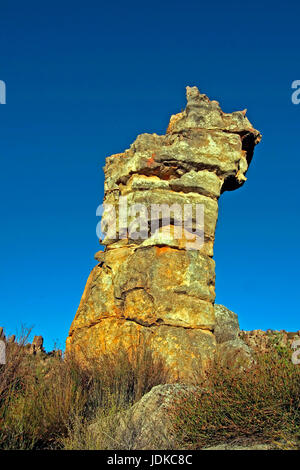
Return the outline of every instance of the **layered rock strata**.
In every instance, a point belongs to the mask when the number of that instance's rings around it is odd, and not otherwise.
[[[244,184],[255,146],[261,137],[245,116],[246,111],[223,113],[218,102],[210,100],[195,87],[187,87],[187,105],[184,111],[171,117],[166,135],[148,134],[139,135],[129,149],[122,153],[108,157],[104,168],[105,178],[105,194],[102,224],[107,230],[101,242],[106,248],[95,255],[98,263],[90,275],[67,340],[67,351],[73,350],[86,357],[120,349],[130,350],[142,343],[148,343],[154,354],[163,358],[172,372],[173,378],[188,380],[195,368],[207,368],[216,350],[214,305],[215,293],[215,264],[213,258],[213,248],[218,212],[218,198],[223,191],[236,189]],[[169,218],[162,214],[158,205],[164,205],[170,207]],[[187,212],[189,224],[181,226]],[[197,212],[200,206],[204,210],[202,219]],[[126,204],[125,217],[122,204],[125,200]]]

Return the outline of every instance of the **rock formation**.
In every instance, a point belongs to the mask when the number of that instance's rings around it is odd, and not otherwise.
[[[166,135],[141,134],[127,151],[107,158],[105,168],[105,194],[102,226],[106,227],[106,233],[101,241],[105,248],[94,256],[100,263],[92,270],[67,340],[67,350],[86,357],[123,348],[129,351],[142,343],[148,343],[154,354],[163,357],[171,370],[174,379],[188,380],[196,367],[207,368],[216,351],[214,302],[215,296],[215,264],[212,258],[215,231],[218,214],[218,198],[223,191],[236,189],[245,183],[245,175],[252,158],[255,145],[260,141],[261,135],[252,126],[245,116],[246,111],[240,111],[229,114],[222,112],[218,102],[210,100],[195,87],[187,87],[187,105],[184,111],[171,117]],[[169,218],[163,213],[161,204],[169,207]],[[199,207],[204,209],[204,220],[198,212]],[[126,200],[126,209],[122,206]]]
[[[215,312],[215,325],[214,332],[216,340],[216,357],[220,363],[224,366],[232,368],[245,370],[253,364],[253,350],[242,338],[237,314],[231,311],[222,305],[215,304],[214,308]]]
[[[266,331],[260,330],[245,331],[241,330],[239,333],[239,338],[253,350],[259,351],[260,353],[264,353],[270,350],[275,345],[280,348],[286,348],[292,350],[298,347],[297,345],[293,346],[294,343],[300,341],[300,330],[293,332],[288,332],[284,330],[270,330],[270,329]]]
[[[44,340],[42,336],[34,336],[33,341],[31,345],[31,352],[32,354],[36,354],[41,352],[45,352],[43,346]]]
[[[100,427],[97,420],[89,426],[89,430],[92,442],[97,443],[103,441],[103,431],[104,431],[109,450],[155,450],[178,449],[178,444],[172,428],[172,417],[174,414],[174,404],[188,397],[190,393],[197,391],[198,387],[187,384],[177,384],[163,384],[155,386],[130,408],[113,416],[113,422],[109,417],[101,422]]]
[[[32,343],[26,342],[26,335],[22,338],[17,338],[15,334],[8,337],[5,336],[4,329],[3,327],[0,327],[0,339],[5,343],[6,347],[19,348],[23,350],[27,355],[32,356],[38,355],[42,358],[51,357],[56,357],[61,358],[63,355],[62,350],[57,349],[51,350],[53,351],[46,352],[43,346],[44,342],[43,336],[34,336]]]

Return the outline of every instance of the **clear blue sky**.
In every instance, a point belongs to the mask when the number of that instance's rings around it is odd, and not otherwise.
[[[124,151],[141,132],[164,133],[170,116],[185,107],[185,85],[195,85],[212,99],[217,99],[225,112],[248,108],[248,117],[263,134],[263,140],[256,149],[246,184],[241,189],[222,195],[215,247],[217,301],[236,311],[243,329],[299,329],[299,235],[300,107],[291,103],[291,82],[300,78],[299,18],[300,2],[279,3],[254,1],[250,2],[152,1],[59,1],[43,2],[2,0],[0,8],[0,78],[7,84],[7,105],[0,105],[0,159],[1,224],[0,239],[0,322],[10,334],[23,324],[34,327],[34,332],[45,336],[47,349],[57,340],[62,348],[90,271],[96,263],[92,257],[99,248],[95,230],[97,221],[95,211],[103,196],[103,166],[107,155]]]

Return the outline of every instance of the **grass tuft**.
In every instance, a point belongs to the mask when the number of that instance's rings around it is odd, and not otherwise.
[[[273,443],[279,447],[291,446],[291,442],[297,446],[300,438],[300,367],[293,364],[291,360],[291,350],[278,345],[276,340],[272,348],[264,354],[257,353],[255,362],[249,370],[240,372],[229,369],[217,362],[203,382],[199,384],[198,390],[188,395],[183,401],[175,404],[173,421],[180,448],[188,448],[197,449],[221,443],[251,441],[256,442]]]
[[[7,345],[7,364],[0,369],[0,449],[47,449],[78,448],[82,445],[89,446],[88,442],[82,442],[90,423],[96,419],[101,420],[131,406],[154,386],[167,381],[167,371],[161,362],[154,359],[147,347],[139,349],[139,354],[131,354],[130,359],[124,351],[111,356],[103,355],[96,359],[89,359],[84,366],[78,363],[74,357],[69,356],[65,360],[58,357],[49,357],[45,354],[33,356],[29,354],[26,344],[30,332],[26,332],[16,343]]]

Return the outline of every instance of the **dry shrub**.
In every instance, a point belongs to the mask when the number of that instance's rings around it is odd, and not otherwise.
[[[158,383],[165,383],[168,375],[161,361],[154,360],[148,347],[129,357],[124,351],[111,356],[107,355],[88,360],[85,366],[77,362],[75,358],[70,356],[64,360],[57,357],[50,357],[44,354],[33,356],[26,352],[26,342],[29,332],[15,344],[9,345],[6,365],[0,371],[0,449],[47,449],[62,448],[65,444],[64,439],[68,439],[74,449],[76,433],[80,430],[81,435],[84,435],[84,429],[97,417],[101,418],[115,413],[131,405]]]
[[[6,365],[0,365],[0,405],[3,401],[8,395],[10,390],[22,386],[22,384],[25,379],[28,372],[26,361],[26,357],[25,350],[31,330],[26,330],[23,328],[19,339],[17,344],[8,344],[6,348]]]
[[[7,352],[6,365],[0,370],[0,381],[1,385],[0,392],[0,449],[23,449],[52,448],[58,435],[66,431],[68,421],[72,415],[82,411],[84,404],[84,390],[81,378],[81,371],[75,363],[69,363],[62,361],[58,358],[41,355],[34,356],[28,353],[26,343],[29,332],[15,344],[7,344]]]
[[[65,449],[72,450],[104,450],[114,448],[123,448],[124,443],[115,442],[114,433],[117,419],[116,415],[125,411],[156,385],[167,383],[169,374],[166,365],[162,360],[155,358],[147,344],[140,344],[128,354],[123,349],[113,354],[103,354],[97,358],[85,358],[86,370],[89,377],[93,377],[84,414],[80,416],[75,416],[69,428],[67,436],[61,440]]]
[[[87,360],[89,374],[100,379],[103,391],[108,390],[110,395],[114,395],[117,399],[120,405],[124,405],[132,404],[139,400],[142,396],[148,392],[156,385],[168,382],[168,370],[163,360],[155,357],[148,344],[141,344],[129,353],[123,350],[120,350],[110,354],[103,354],[97,358],[91,358]]]
[[[198,449],[212,444],[236,441],[250,440],[264,442],[293,442],[297,444],[300,437],[300,367],[293,364],[291,360],[291,350],[276,347],[264,354],[257,354],[256,361],[249,370],[240,372],[223,367],[218,362],[207,376],[206,381],[199,386],[198,390],[192,393],[182,401],[176,404],[173,420],[180,447],[184,447]]]

